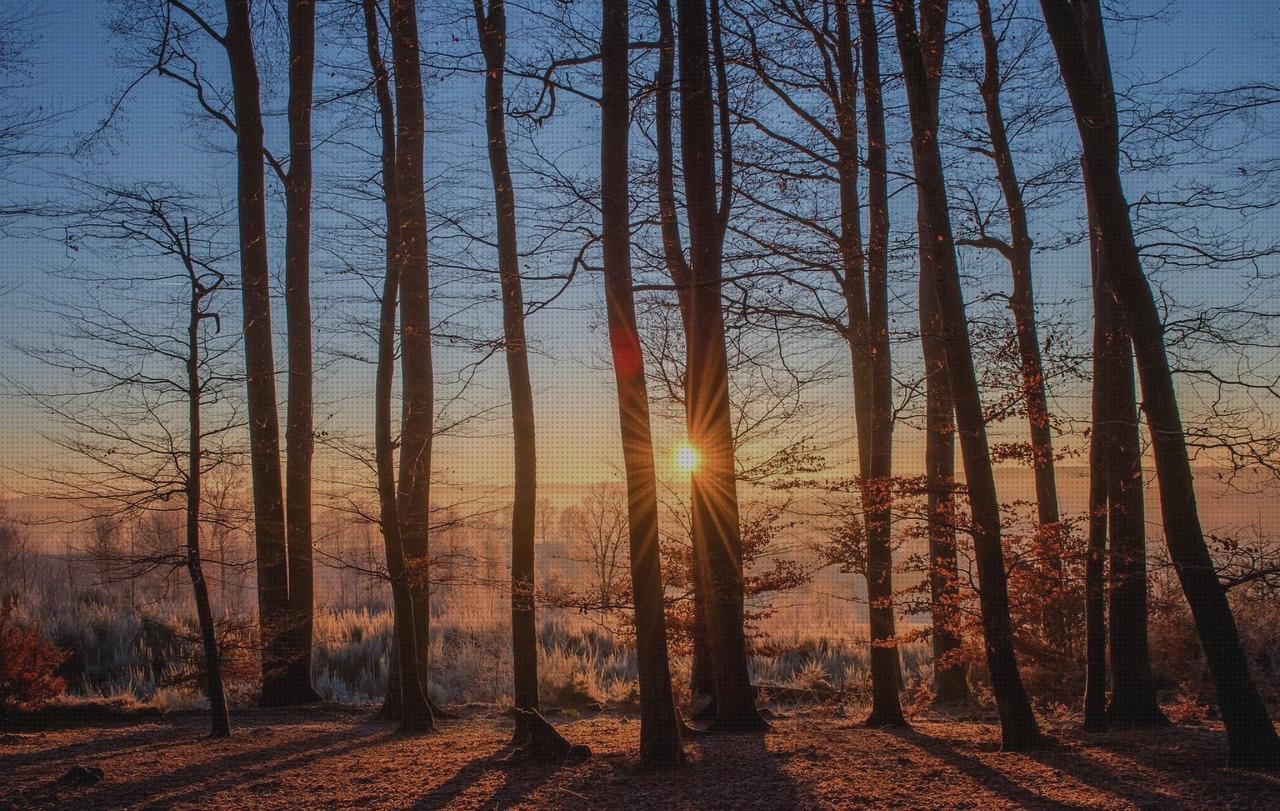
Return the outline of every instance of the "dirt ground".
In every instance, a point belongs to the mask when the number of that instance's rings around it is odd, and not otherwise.
[[[0,808],[59,807],[79,809],[133,807],[190,808],[762,808],[936,807],[959,808],[1280,808],[1280,777],[1225,769],[1225,744],[1220,727],[1185,727],[1149,732],[1083,736],[1068,730],[1056,731],[1057,747],[1032,754],[998,753],[998,731],[993,725],[945,719],[915,720],[911,731],[871,731],[845,719],[814,716],[776,717],[768,734],[691,738],[687,743],[690,765],[668,773],[637,773],[638,722],[613,712],[582,719],[556,719],[568,739],[591,746],[596,755],[586,762],[558,767],[505,760],[511,721],[493,714],[443,722],[441,732],[425,737],[401,737],[365,712],[337,707],[245,713],[232,718],[237,730],[230,740],[207,740],[200,717],[143,720],[52,731],[0,733]],[[76,766],[102,769],[102,779],[81,785],[67,774]]]

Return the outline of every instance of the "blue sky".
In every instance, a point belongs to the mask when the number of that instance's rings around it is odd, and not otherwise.
[[[602,471],[599,461],[616,453],[616,424],[610,415],[612,391],[599,359],[606,346],[598,325],[599,279],[587,275],[554,310],[539,314],[529,328],[542,353],[534,363],[544,475],[552,482],[578,482],[585,466]],[[1172,3],[1167,21],[1113,27],[1109,32],[1115,68],[1129,78],[1156,77],[1190,64],[1179,84],[1219,85],[1276,77],[1275,51],[1280,30],[1280,4],[1273,2],[1183,2]],[[51,160],[39,168],[64,173],[105,173],[120,181],[148,180],[230,191],[235,181],[230,156],[223,151],[231,142],[219,125],[193,115],[187,93],[172,83],[151,77],[135,90],[110,140],[81,163]],[[85,0],[51,0],[39,7],[40,41],[32,56],[32,80],[17,93],[20,99],[63,112],[61,134],[68,137],[91,130],[134,74],[127,66],[129,49],[107,30],[115,4]],[[49,328],[43,303],[53,296],[77,294],[59,287],[47,272],[73,260],[57,242],[22,235],[0,241],[0,274],[20,286],[0,299],[0,339],[33,339]],[[432,137],[430,161],[437,168],[455,163],[483,171],[483,140],[473,79],[433,86],[433,110],[440,133]],[[499,418],[473,438],[451,445],[447,462],[470,481],[503,482],[505,420]],[[42,448],[32,434],[43,422],[31,405],[7,397],[0,401],[0,465],[23,468]],[[358,426],[368,418],[364,406],[371,382],[365,369],[341,364],[320,389],[337,425]],[[537,136],[547,150],[566,149],[573,160],[592,161],[595,118],[584,105],[565,104],[565,113]],[[1088,269],[1079,252],[1070,251],[1044,258],[1037,275],[1038,296],[1047,302],[1081,298]],[[429,34],[469,36],[470,30],[455,23],[471,3],[453,3],[460,11],[423,8],[422,21]],[[5,352],[0,372],[23,380],[43,375],[26,360]],[[479,379],[484,388],[478,396],[501,401],[501,365],[494,361]],[[1179,280],[1193,295],[1209,298],[1224,291],[1220,279],[1202,277]],[[678,442],[678,425],[661,428],[659,454]],[[323,330],[338,317],[338,305],[320,311],[317,328]],[[1124,3],[1130,13],[1163,9],[1164,2]],[[54,189],[60,182],[33,170],[25,174],[34,183]],[[537,204],[533,189],[517,188],[523,205]],[[493,325],[498,313],[492,308],[472,323]],[[1261,153],[1275,152],[1275,135],[1257,144]],[[340,282],[321,280],[329,289],[351,291]],[[217,54],[210,54],[210,72],[222,69]],[[848,384],[838,380],[831,391],[838,396]],[[965,2],[956,2],[954,14],[967,13]],[[444,365],[466,362],[461,352]],[[485,199],[473,189],[455,192]],[[906,147],[900,143],[890,147],[904,156]]]

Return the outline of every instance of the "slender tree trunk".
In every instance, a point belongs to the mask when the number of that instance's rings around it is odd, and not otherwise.
[[[525,331],[524,302],[518,252],[514,190],[508,156],[504,103],[506,28],[504,0],[489,0],[489,10],[485,11],[484,0],[475,0],[475,13],[481,47],[486,63],[485,93],[488,151],[495,198],[499,269],[503,306],[504,342],[511,399],[515,466],[512,523],[512,551],[511,586],[515,708],[535,711],[539,709],[535,593],[536,454],[534,406]],[[519,723],[530,716],[517,713],[517,739],[523,739],[529,734]]]
[[[627,482],[631,572],[635,610],[641,713],[641,762],[647,767],[662,767],[685,762],[670,678],[664,610],[664,593],[659,546],[657,491],[643,355],[637,332],[630,265],[629,152],[628,3],[624,0],[604,0],[601,40],[602,95],[601,142],[601,190],[604,270],[610,342],[618,398],[620,426]]]
[[[380,715],[398,722],[402,713],[402,670],[413,667],[398,654],[406,644],[398,630],[413,620],[404,571],[404,549],[401,541],[395,469],[395,443],[393,417],[393,398],[396,346],[396,321],[401,264],[396,257],[399,234],[396,158],[396,126],[390,79],[380,46],[377,0],[362,0],[367,51],[378,108],[381,137],[380,157],[386,225],[385,250],[385,273],[379,313],[377,358],[375,380],[375,462],[379,498],[380,522],[392,591],[394,626],[386,695]]]
[[[1155,460],[1166,541],[1195,622],[1215,684],[1229,742],[1228,762],[1237,767],[1280,768],[1280,741],[1250,673],[1232,611],[1205,542],[1196,504],[1194,482],[1172,374],[1165,349],[1163,325],[1139,259],[1119,169],[1119,128],[1100,3],[1094,0],[1042,0],[1041,5],[1075,115],[1081,140],[1084,181],[1094,208],[1104,257],[1102,277],[1106,292],[1119,302],[1134,349]]]
[[[920,280],[921,336],[926,379],[926,441],[925,454],[928,524],[929,571],[935,703],[944,706],[964,705],[971,699],[965,667],[959,659],[961,640],[958,632],[959,610],[959,577],[956,547],[954,410],[952,406],[950,382],[946,370],[946,359],[935,299],[929,292],[933,289],[932,270],[922,263]]]
[[[873,248],[884,251],[884,261],[872,279],[861,233],[861,205],[858,192],[859,168],[857,112],[857,73],[848,3],[835,2],[837,83],[835,89],[837,111],[840,194],[840,245],[854,385],[854,412],[858,443],[860,491],[867,548],[867,584],[873,707],[866,723],[871,726],[906,726],[899,698],[900,679],[892,580],[890,453],[892,404],[883,400],[891,395],[888,376],[887,331],[887,295],[870,289],[888,278],[880,272],[887,263],[887,206],[883,210],[885,221],[877,224],[875,211],[871,218],[872,229],[884,228],[872,238],[881,242]],[[862,53],[875,61],[869,67],[878,72],[878,48],[873,29],[869,52],[865,46]],[[871,186],[888,182],[883,173],[871,178]],[[879,310],[873,316],[869,299],[879,296]],[[879,94],[879,76],[869,80]],[[886,192],[883,187],[868,191],[877,196]],[[873,123],[868,121],[868,143],[872,138]],[[876,201],[884,207],[888,194]],[[883,146],[876,160],[884,161]]]
[[[1094,370],[1092,388],[1092,427],[1089,451],[1090,474],[1088,536],[1088,554],[1085,573],[1086,675],[1083,726],[1086,731],[1102,731],[1106,729],[1107,676],[1106,649],[1107,644],[1105,567],[1107,548],[1110,454],[1111,433],[1115,422],[1112,411],[1117,399],[1113,390],[1115,376],[1111,371],[1115,354],[1114,340],[1124,334],[1117,323],[1108,319],[1116,315],[1114,304],[1105,301],[1096,282],[1100,269],[1101,255],[1100,246],[1094,237],[1093,214],[1090,210],[1091,264],[1094,281],[1094,319],[1093,338]]]
[[[410,732],[434,730],[434,718],[427,695],[428,682],[427,653],[429,642],[429,576],[428,547],[431,459],[434,404],[426,217],[424,186],[424,109],[416,5],[413,0],[390,0],[390,32],[395,73],[397,235],[393,259],[400,263],[403,399],[402,440],[397,500],[408,607],[407,621],[398,626],[402,702],[400,728]]]
[[[690,331],[686,339],[690,435],[702,458],[693,478],[695,537],[701,538],[708,591],[705,605],[715,681],[716,717],[711,727],[718,731],[760,730],[768,726],[755,708],[754,691],[750,683],[744,621],[743,566],[728,383],[728,367],[721,297],[721,271],[724,212],[717,206],[712,88],[706,0],[678,0],[677,9],[681,107],[681,140],[691,252]]]
[[[290,619],[290,647],[286,693],[276,697],[283,704],[307,703],[320,700],[311,685],[314,588],[311,503],[312,461],[314,453],[312,327],[310,297],[310,249],[312,170],[311,116],[315,47],[315,0],[289,0],[288,13],[290,51],[288,116],[290,149],[289,169],[284,181],[286,217],[285,274],[289,365],[286,440],[286,505]]]
[[[264,184],[263,135],[259,79],[253,47],[249,0],[226,0],[227,26],[224,42],[230,65],[237,140],[239,234],[247,397],[254,510],[254,528],[257,562],[259,623],[261,638],[262,704],[272,706],[288,693],[289,593],[287,549],[274,364]]]
[[[1035,311],[1031,264],[1032,247],[1027,214],[1001,107],[1001,80],[999,57],[999,43],[994,32],[989,0],[978,0],[977,5],[985,58],[984,74],[980,86],[988,128],[991,152],[1010,225],[1010,243],[1002,248],[1010,265],[1013,283],[1009,304],[1014,319],[1031,445],[1039,528],[1039,557],[1047,577],[1047,584],[1055,597],[1051,598],[1041,619],[1048,640],[1056,648],[1065,649],[1069,644],[1064,596],[1064,570],[1059,535],[1061,530],[1051,423]]]
[[[970,503],[972,530],[980,580],[980,598],[989,672],[1001,720],[1003,748],[1014,750],[1032,748],[1044,744],[1018,669],[1015,653],[1001,538],[1001,518],[973,358],[947,206],[943,165],[937,138],[938,85],[940,80],[947,6],[945,0],[925,0],[921,31],[917,32],[915,4],[909,0],[895,0],[892,4],[911,116],[913,156],[917,190],[919,239],[923,265],[932,268],[932,290],[921,290],[922,297],[936,297]]]
[[[231,730],[216,629],[207,582],[203,573],[199,535],[200,531],[202,452],[202,384],[200,378],[200,328],[205,316],[201,309],[201,302],[207,291],[202,285],[189,258],[190,244],[187,236],[187,265],[191,286],[190,314],[188,328],[187,387],[189,412],[188,469],[186,483],[186,563],[192,584],[206,666],[206,691],[210,704],[211,736],[217,738],[230,736]]]
[[[1110,726],[1125,728],[1158,726],[1166,721],[1159,708],[1149,654],[1147,596],[1145,514],[1140,437],[1131,346],[1117,302],[1106,291],[1105,285],[1095,297],[1095,318],[1105,326],[1105,344],[1097,362],[1103,393],[1112,399],[1104,406],[1102,435],[1107,450],[1104,456],[1108,494],[1110,597],[1109,603],[1112,692],[1106,715]],[[1100,250],[1100,270],[1106,260],[1105,252]]]
[[[660,30],[658,67],[655,76],[655,119],[657,166],[657,191],[665,262],[676,289],[684,334],[688,336],[691,326],[691,301],[690,272],[681,240],[675,191],[672,91],[675,80],[676,43],[670,0],[658,0],[657,9]],[[703,556],[701,538],[697,536],[697,528],[705,522],[693,517],[691,521],[692,577],[694,608],[692,640],[691,694],[711,699],[700,716],[714,718],[714,684],[705,608],[707,589],[704,568],[698,564]],[[690,421],[687,374],[685,388],[686,426]],[[691,498],[691,509],[697,509]]]

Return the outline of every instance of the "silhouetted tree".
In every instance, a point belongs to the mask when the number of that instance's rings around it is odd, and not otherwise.
[[[939,93],[947,12],[946,0],[927,0],[922,6],[918,30],[914,1],[894,0],[892,6],[911,118],[913,164],[915,168],[921,267],[921,313],[935,305],[963,459],[980,583],[980,600],[988,666],[1001,721],[1003,747],[1012,750],[1037,747],[1043,740],[1020,676],[1013,647],[1006,574],[1001,539],[1001,518],[987,439],[985,421],[975,372],[948,211],[942,158],[937,138]]]
[[[1095,0],[1042,0],[1041,5],[1075,115],[1082,146],[1082,168],[1101,251],[1099,280],[1106,294],[1118,301],[1132,343],[1142,388],[1143,404],[1154,453],[1166,539],[1215,682],[1228,738],[1231,765],[1276,768],[1280,761],[1280,740],[1252,679],[1226,593],[1219,580],[1201,528],[1185,436],[1165,344],[1163,324],[1141,264],[1120,173],[1119,124],[1100,3]]]

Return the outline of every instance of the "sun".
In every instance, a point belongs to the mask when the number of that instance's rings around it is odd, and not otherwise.
[[[689,443],[683,442],[675,449],[674,459],[676,467],[683,473],[692,473],[697,469],[699,462],[699,455],[696,449]]]

